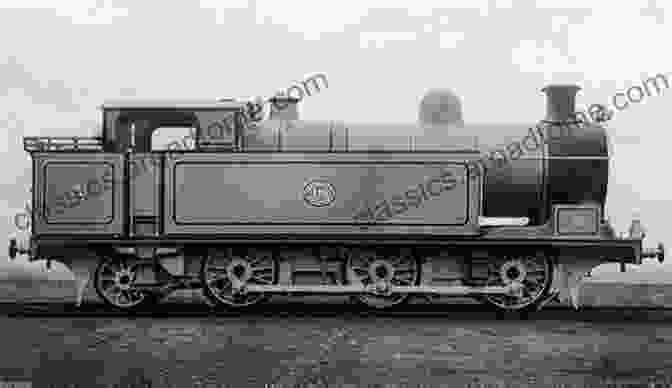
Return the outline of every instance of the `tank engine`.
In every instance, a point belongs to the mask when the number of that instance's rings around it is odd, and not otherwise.
[[[155,304],[177,288],[200,288],[213,306],[242,307],[254,305],[275,294],[304,295],[347,295],[371,308],[386,308],[405,302],[409,296],[471,296],[504,312],[537,309],[556,297],[577,305],[576,289],[584,273],[607,260],[639,264],[645,256],[663,258],[663,248],[654,251],[642,250],[643,234],[632,228],[629,237],[616,236],[604,215],[610,158],[604,126],[574,120],[576,85],[552,85],[542,89],[547,95],[547,117],[532,125],[464,124],[459,99],[448,91],[432,91],[422,100],[418,124],[370,124],[299,120],[297,100],[283,96],[272,99],[270,116],[261,120],[253,105],[238,101],[112,101],[103,105],[103,132],[100,138],[25,137],[24,148],[31,154],[33,173],[33,211],[29,243],[22,249],[11,239],[9,256],[27,252],[32,259],[60,260],[71,268],[79,281],[78,303],[91,274],[98,296],[116,308],[134,310]],[[194,128],[195,140],[191,149],[156,150],[151,137],[159,128],[182,127]]]

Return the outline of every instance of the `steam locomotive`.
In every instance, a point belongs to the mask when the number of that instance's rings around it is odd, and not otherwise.
[[[25,244],[10,239],[10,258],[25,252],[32,259],[61,260],[76,274],[79,304],[91,277],[98,296],[110,306],[127,311],[149,308],[177,289],[198,288],[214,308],[241,308],[261,303],[272,295],[344,295],[373,309],[386,309],[407,301],[410,296],[470,296],[502,312],[538,310],[554,298],[578,306],[576,290],[584,274],[605,261],[640,264],[645,257],[663,260],[664,248],[644,249],[642,226],[635,219],[628,236],[617,236],[605,216],[609,163],[608,134],[602,124],[576,121],[574,102],[579,86],[553,84],[541,90],[547,94],[547,116],[534,125],[464,124],[460,99],[448,90],[432,90],[421,100],[418,124],[368,124],[299,120],[298,99],[276,95],[265,114],[251,114],[249,102],[233,100],[197,101],[109,101],[102,106],[102,137],[87,138],[24,137],[24,149],[31,154],[33,175],[31,235]],[[153,146],[152,136],[160,128],[194,128],[195,137],[192,148],[163,150]]]

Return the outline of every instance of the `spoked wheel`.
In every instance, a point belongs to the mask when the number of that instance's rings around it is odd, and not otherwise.
[[[251,256],[247,254],[233,255],[232,250],[224,251],[217,251],[210,252],[203,258],[201,270],[201,278],[204,296],[216,306],[239,308],[247,307],[258,304],[268,299],[268,296],[261,293],[244,292],[244,286],[249,284],[260,285],[272,285],[277,283],[278,264],[271,254],[258,254]]]
[[[121,310],[130,311],[148,307],[159,302],[161,298],[147,291],[137,289],[134,285],[140,268],[140,263],[129,263],[125,258],[115,257],[102,257],[95,272],[94,279],[95,289],[99,297],[107,304]]]
[[[376,286],[377,295],[365,294],[359,295],[355,297],[358,302],[375,309],[386,309],[400,304],[408,300],[408,295],[391,293],[386,289],[390,286],[416,286],[419,282],[421,269],[418,260],[411,256],[402,255],[396,256],[379,256],[372,252],[362,252],[361,254],[351,255],[347,262],[347,279],[349,284],[361,283],[365,286]]]
[[[488,278],[486,286],[508,286],[513,284],[519,287],[515,295],[502,295],[488,294],[480,299],[495,307],[501,312],[529,312],[545,299],[551,286],[552,274],[552,263],[549,258],[536,256],[518,256],[516,257],[509,257],[495,258],[488,266]]]

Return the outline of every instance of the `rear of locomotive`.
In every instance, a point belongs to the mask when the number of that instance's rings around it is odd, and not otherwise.
[[[351,295],[353,299],[375,309],[389,308],[407,300],[409,296],[472,296],[503,311],[537,309],[557,296],[577,304],[576,289],[585,272],[606,261],[640,263],[643,257],[662,257],[662,252],[642,252],[642,234],[619,238],[603,218],[609,164],[604,127],[570,122],[576,88],[550,87],[547,117],[531,129],[524,126],[483,126],[441,122],[428,125],[359,125],[298,120],[295,102],[266,121],[252,125],[234,119],[217,142],[198,142],[195,150],[149,152],[146,139],[159,126],[188,125],[195,111],[210,113],[196,116],[200,137],[206,122],[244,114],[245,104],[108,106],[104,118],[107,129],[121,124],[145,133],[135,141],[103,140],[89,149],[37,149],[26,139],[33,158],[35,214],[29,252],[32,258],[56,259],[70,266],[84,288],[91,274],[98,296],[118,309],[133,310],[154,304],[174,289],[200,287],[209,302],[221,307],[243,307],[262,303],[269,295]],[[516,138],[525,151],[520,155],[489,151]],[[513,218],[525,218],[519,225],[487,225]],[[536,148],[525,144],[528,136],[535,136]]]

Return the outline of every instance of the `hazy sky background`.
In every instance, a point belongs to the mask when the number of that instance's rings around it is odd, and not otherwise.
[[[88,135],[99,123],[98,106],[106,99],[125,97],[200,98],[268,96],[320,71],[328,76],[329,88],[301,102],[302,118],[374,122],[415,122],[420,99],[429,88],[451,88],[462,98],[465,122],[533,123],[544,117],[545,99],[539,89],[550,83],[576,83],[583,88],[578,97],[579,106],[600,103],[609,104],[613,95],[639,83],[647,77],[672,71],[672,58],[665,44],[672,30],[672,3],[661,1],[515,1],[454,1],[275,1],[211,0],[198,2],[132,1],[5,1],[0,2],[0,34],[3,42],[0,57],[0,126],[5,128],[1,146],[3,168],[0,209],[7,221],[0,226],[0,237],[13,233],[12,216],[25,202],[30,181],[30,163],[21,143],[23,135]],[[672,246],[667,220],[672,206],[669,175],[670,135],[667,122],[672,90],[617,113],[608,125],[614,151],[607,212],[619,232],[627,230],[633,209],[639,209],[648,232],[647,244],[663,241]]]

